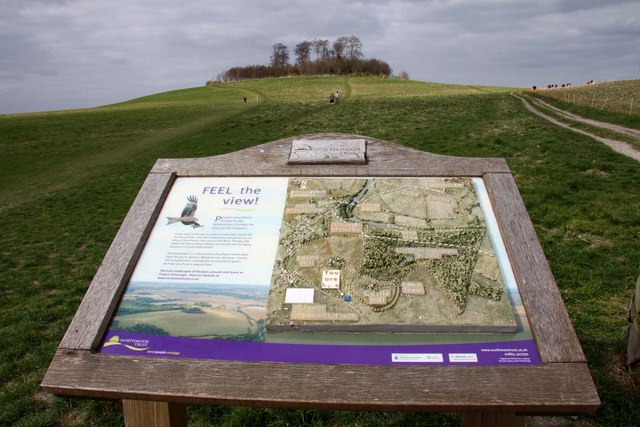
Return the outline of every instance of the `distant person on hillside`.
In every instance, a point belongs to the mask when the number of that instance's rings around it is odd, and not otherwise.
[[[247,96],[245,95],[243,95],[243,100],[245,104],[247,101]]]
[[[335,98],[335,96],[333,92],[332,92],[329,97],[329,102],[330,104],[334,104]]]
[[[339,91],[336,91],[335,94],[335,104],[338,104],[340,99],[340,96]]]

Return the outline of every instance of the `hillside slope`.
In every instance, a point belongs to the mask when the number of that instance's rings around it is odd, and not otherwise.
[[[311,77],[310,78],[268,79],[202,87],[166,92],[100,108],[0,116],[0,128],[3,138],[0,148],[0,178],[4,184],[0,198],[0,208],[18,203],[22,200],[21,187],[31,187],[30,199],[49,192],[63,189],[82,178],[106,172],[111,165],[126,161],[145,161],[148,168],[155,158],[171,156],[198,156],[219,154],[230,150],[224,144],[215,143],[217,135],[234,128],[234,117],[256,107],[254,122],[260,119],[261,115],[275,113],[266,124],[274,124],[273,120],[322,113],[330,92],[340,90],[343,100],[381,100],[422,99],[502,92],[507,89],[423,83],[390,79]],[[253,133],[241,147],[269,139],[252,139]],[[272,107],[278,105],[279,113]]]
[[[588,85],[578,85],[569,87],[538,90],[531,93],[538,97],[553,102],[562,108],[590,118],[607,121],[621,125],[640,129],[640,79],[638,80],[627,80],[595,83]]]
[[[316,132],[340,132],[372,136],[431,152],[462,156],[507,158],[586,354],[603,403],[593,420],[603,425],[632,425],[640,418],[639,393],[617,362],[624,342],[625,307],[638,274],[640,252],[640,164],[587,137],[557,127],[528,112],[507,88],[446,85],[364,77],[312,77],[250,81],[167,92],[96,109],[0,116],[0,224],[0,345],[0,425],[121,425],[120,408],[114,403],[57,398],[41,392],[38,386],[58,344],[140,186],[157,158],[211,156],[282,138]],[[456,415],[338,413],[228,408],[192,408],[189,415],[194,425],[439,425],[459,425],[460,419]],[[328,93],[338,90],[342,95],[339,105],[328,105]]]

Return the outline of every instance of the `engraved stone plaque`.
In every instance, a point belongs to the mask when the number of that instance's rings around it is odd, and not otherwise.
[[[403,281],[401,284],[402,295],[415,295],[422,296],[426,294],[423,282],[417,281]]]
[[[332,221],[330,224],[330,234],[362,234],[363,230],[363,223],[354,223],[339,221]]]
[[[340,280],[341,270],[332,270],[326,269],[322,271],[322,289],[339,289],[340,285]]]
[[[298,263],[300,267],[304,268],[311,267],[315,267],[320,258],[318,255],[298,255],[296,258]]]
[[[293,140],[288,163],[315,164],[366,164],[366,141],[363,139],[349,139],[345,140]]]
[[[311,321],[334,322],[356,322],[360,320],[358,315],[356,313],[348,312],[335,312],[327,311],[327,308],[325,304],[293,304],[291,310],[291,315],[290,319],[293,321]]]
[[[285,303],[292,304],[313,304],[314,298],[315,288],[287,288],[285,295]]]

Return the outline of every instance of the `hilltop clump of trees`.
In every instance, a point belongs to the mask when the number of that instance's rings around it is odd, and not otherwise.
[[[316,75],[343,75],[358,74],[384,76],[389,77],[393,71],[387,62],[377,59],[365,59],[362,50],[362,43],[357,36],[343,36],[332,42],[326,39],[305,40],[297,44],[293,50],[294,62],[291,64],[291,53],[286,45],[279,43],[273,45],[269,65],[254,65],[234,67],[217,76],[217,81],[224,82],[273,77]]]

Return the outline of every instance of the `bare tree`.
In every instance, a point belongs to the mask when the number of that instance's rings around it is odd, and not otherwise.
[[[306,63],[310,62],[311,58],[312,42],[308,41],[303,41],[296,45],[294,52],[296,56],[296,63],[300,65],[306,64]]]
[[[363,58],[362,47],[362,43],[358,37],[351,35],[353,36],[345,37],[345,53],[346,59],[355,60]]]
[[[273,67],[282,68],[289,66],[289,54],[288,47],[281,43],[277,43],[273,45],[273,51],[272,55],[270,59],[271,64]]]
[[[325,39],[313,39],[313,47],[316,54],[316,60],[328,60],[331,56],[331,52],[329,46],[329,41]]]
[[[358,37],[352,35],[348,37],[341,37],[331,44],[327,39],[315,39],[311,41],[306,40],[297,44],[294,51],[296,58],[296,64],[292,66],[289,62],[290,57],[288,47],[281,43],[273,44],[273,50],[269,65],[255,65],[231,68],[219,77],[223,81],[232,81],[270,77],[279,77],[287,75],[336,74],[344,75],[357,73],[367,75],[390,76],[392,72],[391,67],[386,62],[376,59],[364,59],[362,51],[362,43]],[[409,79],[408,74],[404,70],[399,77]],[[313,52],[315,52],[315,60],[310,59]]]
[[[333,49],[337,60],[344,60],[345,58],[345,50],[347,49],[348,43],[348,38],[343,36],[337,39],[333,42]]]

